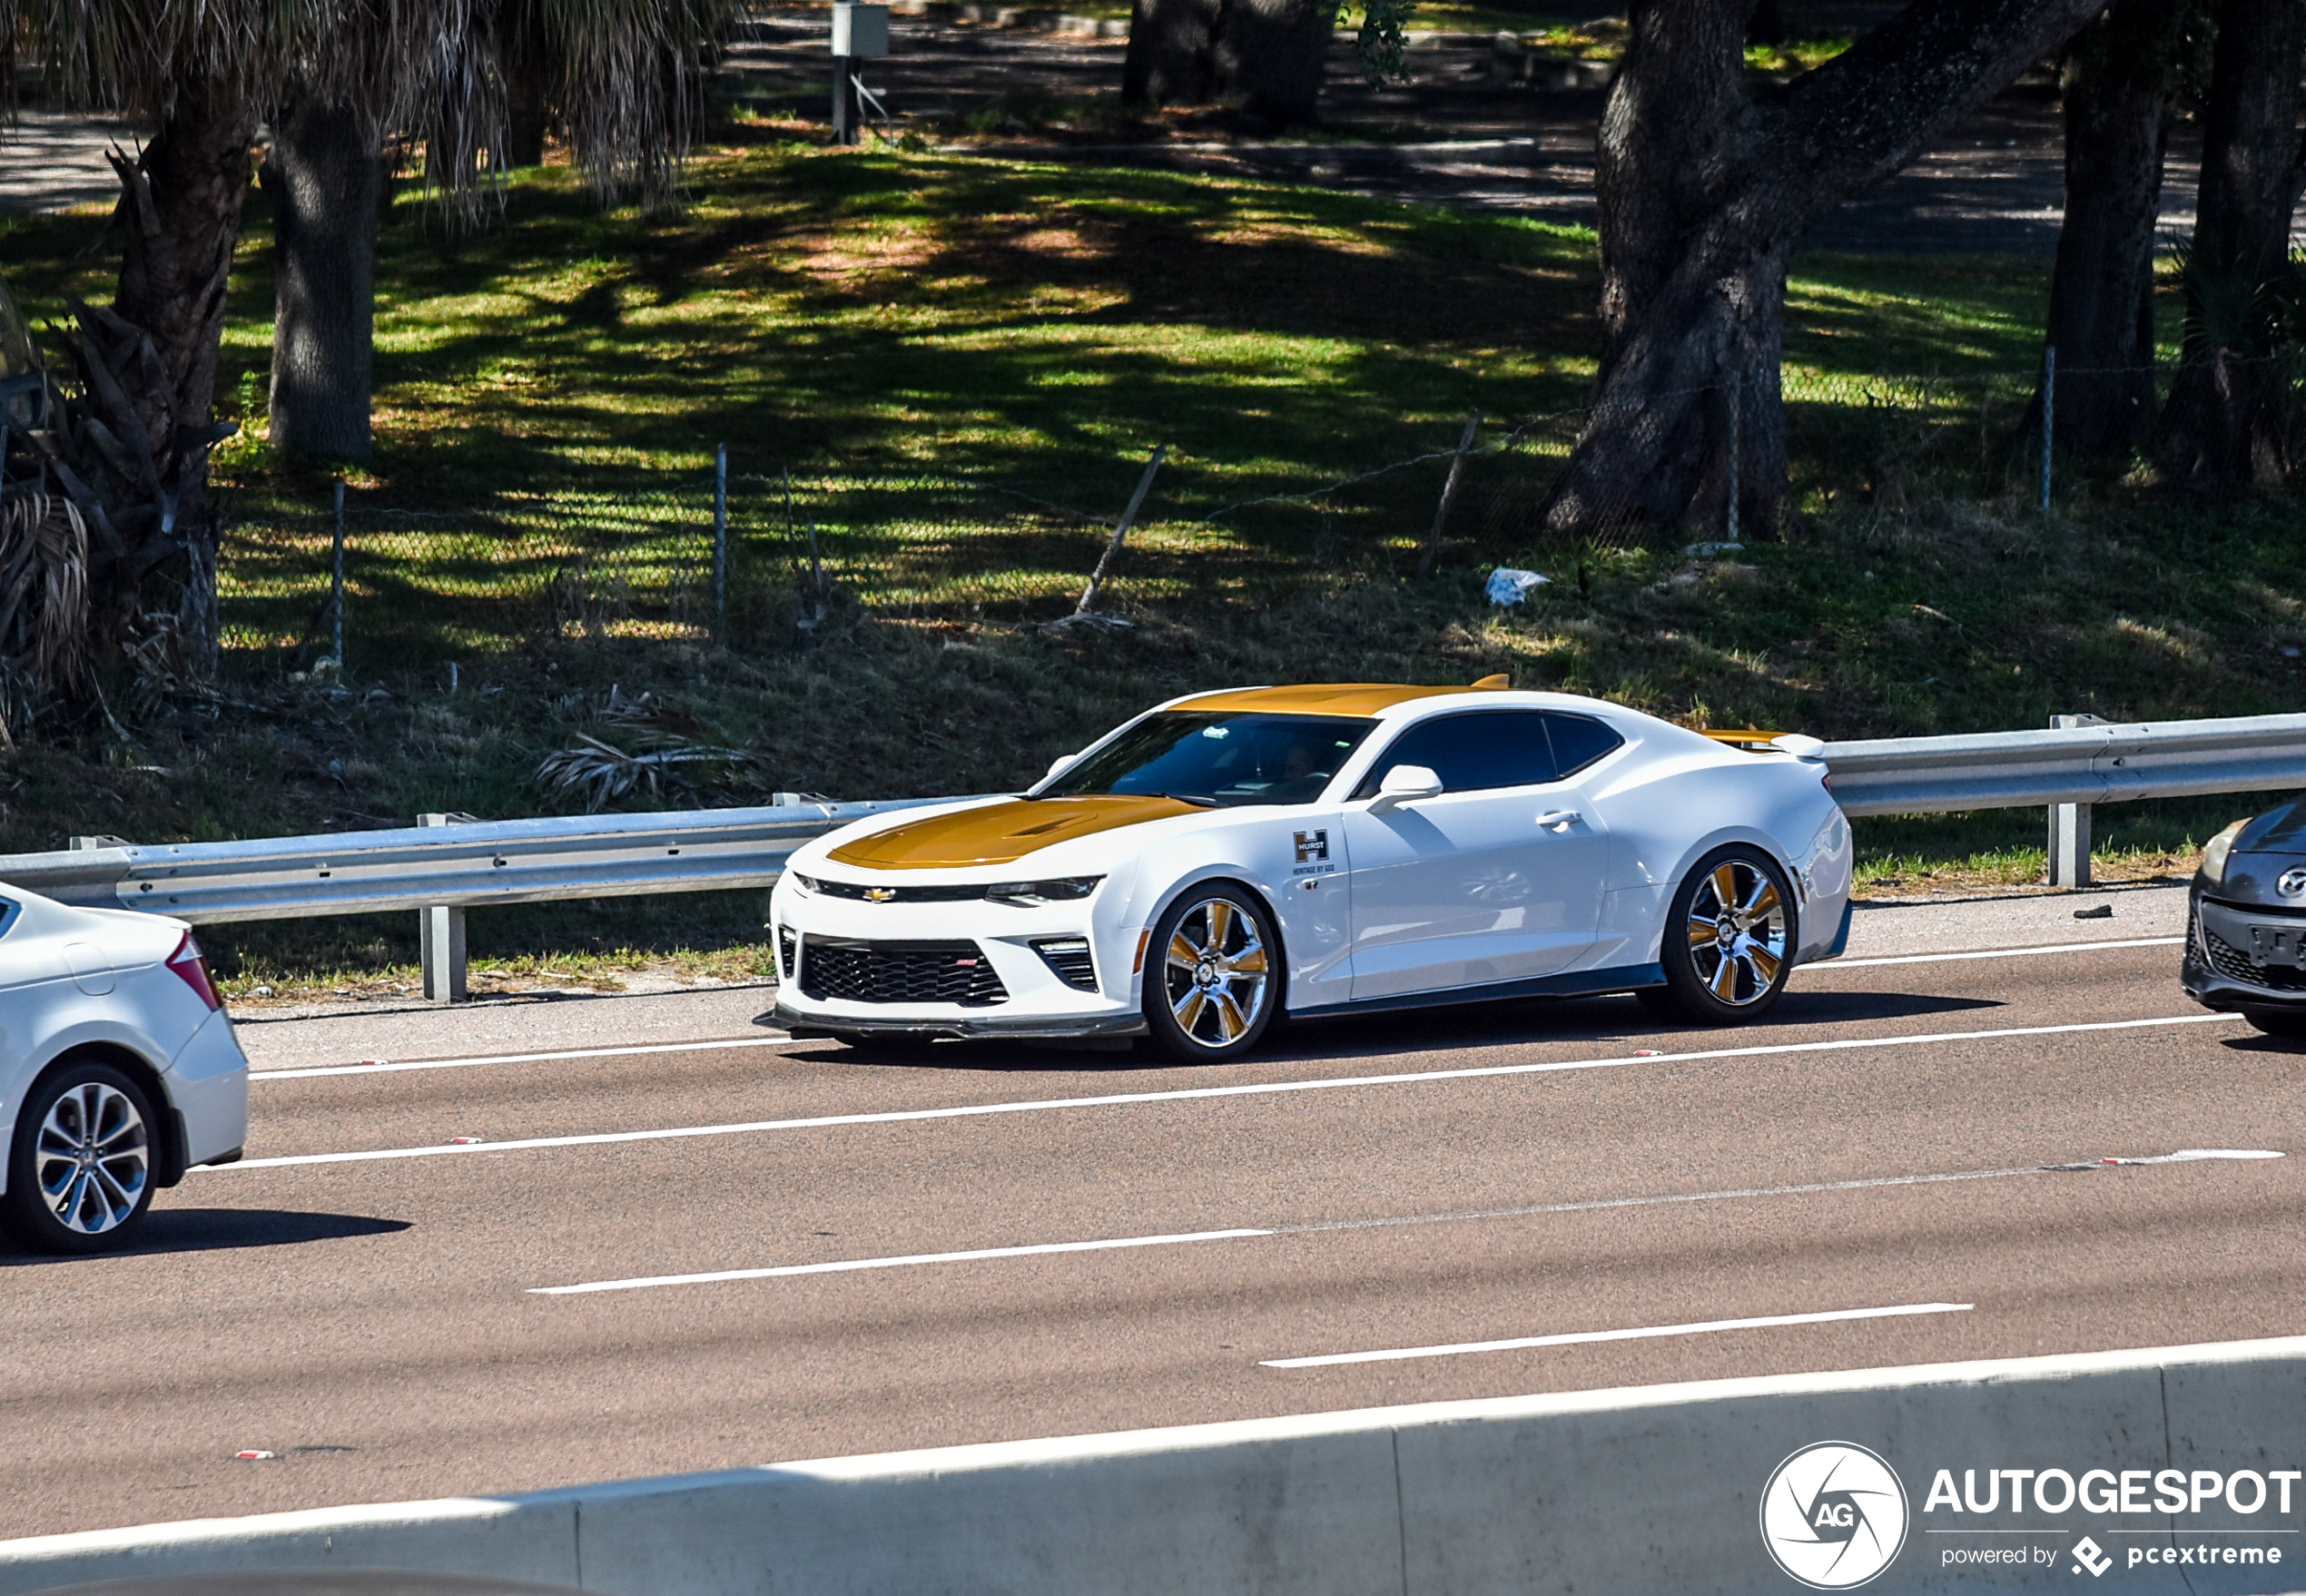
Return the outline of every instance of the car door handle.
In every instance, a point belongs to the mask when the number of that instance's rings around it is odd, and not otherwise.
[[[1582,813],[1572,810],[1554,810],[1537,815],[1534,824],[1541,828],[1563,829],[1582,820]]]

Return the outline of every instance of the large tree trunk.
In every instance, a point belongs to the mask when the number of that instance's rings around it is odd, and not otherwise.
[[[1310,123],[1317,115],[1318,94],[1335,28],[1335,12],[1318,0],[1136,0],[1124,74],[1124,99],[1138,106],[1228,103],[1260,123],[1277,127]]]
[[[2103,15],[2076,36],[2062,71],[2065,129],[2065,212],[2053,277],[2046,335],[2056,354],[2054,433],[2060,448],[2086,454],[2123,455],[2140,442],[2153,419],[2154,339],[2152,301],[2154,245],[2170,104],[2170,87],[2186,12],[2173,0],[2114,0]]]
[[[250,108],[212,85],[194,84],[180,89],[175,107],[133,163],[123,172],[122,223],[123,261],[113,310],[152,340],[165,385],[135,395],[134,403],[164,474],[172,462],[188,470],[175,498],[180,518],[194,517],[203,498],[206,457],[225,312],[228,275],[250,176],[255,119]]]
[[[524,42],[508,48],[503,64],[507,126],[502,164],[508,169],[541,166],[551,114],[548,66],[533,46]]]
[[[2185,271],[2186,325],[2183,360],[2156,430],[2153,451],[2167,481],[2219,488],[2281,476],[2288,468],[2274,404],[2281,378],[2263,360],[2271,349],[2273,319],[2266,291],[2287,268],[2290,220],[2298,200],[2300,75],[2306,25],[2296,0],[2220,0],[2209,103],[2203,120],[2203,153],[2196,224]]]
[[[103,325],[112,343],[90,350],[83,369],[101,387],[93,366],[140,373],[116,412],[132,435],[120,440],[151,489],[159,511],[150,547],[182,547],[186,558],[183,612],[198,667],[212,668],[215,657],[214,582],[218,528],[206,499],[208,458],[216,438],[213,407],[229,273],[250,172],[255,119],[251,106],[219,84],[184,84],[153,138],[133,163],[112,156],[123,186],[119,213],[123,261],[113,310]],[[133,594],[106,595],[114,606],[133,605]]]
[[[348,106],[302,103],[279,120],[262,176],[275,212],[276,310],[270,402],[271,440],[275,448],[308,455],[363,459],[370,453],[375,253],[384,171],[374,120]]]
[[[1542,513],[1547,527],[1563,533],[1601,533],[1631,523],[1670,525],[1693,517],[1716,525],[1736,454],[1741,518],[1749,527],[1776,522],[1786,474],[1779,377],[1785,253],[1816,217],[1901,167],[1953,119],[1987,98],[2066,36],[2104,0],[1916,0],[1828,64],[1758,99],[1744,79],[1741,47],[1753,0],[1634,0],[1628,49],[1601,122],[1596,166],[1601,241],[1603,348],[1594,411]]]

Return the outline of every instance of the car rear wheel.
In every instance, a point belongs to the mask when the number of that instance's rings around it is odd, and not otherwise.
[[[153,1197],[155,1113],[143,1089],[114,1066],[91,1061],[66,1066],[43,1080],[27,1098],[17,1118],[10,1158],[7,1191],[0,1197],[0,1227],[22,1245],[50,1253],[84,1255],[119,1245],[141,1222]]]
[[[1789,884],[1780,866],[1759,847],[1732,843],[1700,859],[1674,895],[1663,931],[1660,958],[1667,983],[1638,993],[1645,1007],[1670,1018],[1709,1024],[1737,1024],[1755,1020],[1776,1002],[1791,971],[1795,920]]]
[[[1256,893],[1234,882],[1200,884],[1183,894],[1157,921],[1148,942],[1154,953],[1145,972],[1143,1007],[1151,1036],[1173,1057],[1191,1062],[1227,1062],[1252,1049],[1270,1029],[1282,997],[1283,968],[1279,941],[1270,915]]]

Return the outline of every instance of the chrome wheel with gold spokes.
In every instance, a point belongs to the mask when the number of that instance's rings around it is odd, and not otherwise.
[[[1661,939],[1661,960],[1667,984],[1642,994],[1646,1002],[1685,1019],[1733,1023],[1752,1018],[1772,1004],[1785,984],[1794,950],[1795,915],[1789,883],[1781,868],[1759,849],[1733,844],[1702,859],[1676,893]]]
[[[1159,919],[1149,940],[1158,961],[1146,970],[1146,1014],[1152,1032],[1172,1054],[1199,1061],[1231,1058],[1253,1046],[1269,1024],[1279,994],[1279,953],[1269,917],[1254,893],[1228,882],[1190,891]]]

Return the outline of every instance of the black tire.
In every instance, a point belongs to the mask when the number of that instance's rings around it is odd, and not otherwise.
[[[66,1065],[45,1077],[27,1097],[19,1111],[9,1152],[7,1191],[0,1197],[0,1227],[24,1246],[53,1254],[91,1254],[119,1246],[141,1226],[155,1188],[159,1122],[146,1091],[123,1071],[109,1064],[89,1061]]]
[[[1672,897],[1661,936],[1661,960],[1667,983],[1636,994],[1651,1012],[1685,1021],[1719,1026],[1750,1022],[1775,1006],[1790,973],[1798,932],[1789,882],[1782,867],[1761,848],[1737,842],[1713,851],[1697,862]]]
[[[2306,1014],[2287,1010],[2255,1009],[2242,1010],[2243,1017],[2251,1026],[2267,1036],[2287,1039],[2306,1038]]]
[[[1148,944],[1142,1003],[1151,1038],[1170,1057],[1192,1063],[1221,1063],[1235,1060],[1257,1046],[1270,1029],[1285,998],[1286,961],[1276,921],[1257,892],[1236,882],[1201,882],[1181,894],[1156,921]]]

